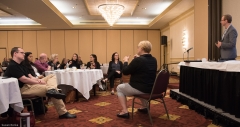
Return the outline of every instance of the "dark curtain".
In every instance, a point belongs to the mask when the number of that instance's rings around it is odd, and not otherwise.
[[[218,48],[214,45],[219,41],[217,40],[221,40],[221,26],[220,22],[222,15],[222,0],[208,0],[208,33],[208,58],[211,60],[217,61],[220,57],[220,52]]]

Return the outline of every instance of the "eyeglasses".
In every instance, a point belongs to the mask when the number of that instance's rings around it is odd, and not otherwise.
[[[25,55],[25,52],[18,52],[16,53],[20,53],[24,55]]]

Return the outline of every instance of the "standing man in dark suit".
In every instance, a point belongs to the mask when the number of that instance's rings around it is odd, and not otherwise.
[[[219,61],[235,60],[235,59],[237,56],[236,43],[238,34],[236,30],[232,25],[231,23],[232,21],[232,16],[228,14],[225,15],[223,15],[220,22],[225,28],[225,30],[222,36],[221,41],[218,41],[218,43],[216,43],[216,45],[219,49],[220,47],[220,54],[221,56]]]

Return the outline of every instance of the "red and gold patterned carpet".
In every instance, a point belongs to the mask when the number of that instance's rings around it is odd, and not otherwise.
[[[37,116],[36,127],[96,127],[130,127],[128,126],[137,127],[144,127],[151,126],[149,119],[147,114],[144,114],[137,112],[137,109],[134,109],[134,119],[122,119],[115,116],[121,109],[118,102],[116,95],[110,95],[110,93],[104,91],[102,92],[97,92],[97,96],[93,96],[88,100],[81,98],[79,102],[77,102],[66,104],[66,106],[70,113],[76,113],[77,117],[76,119],[66,119],[62,120],[58,119],[58,116],[54,108],[50,106],[48,111],[46,115]],[[170,115],[170,120],[167,119],[163,104],[153,101],[151,104],[151,114],[153,121],[154,126],[157,127],[163,126],[166,127],[214,127],[210,120],[205,119],[204,117],[198,114],[194,110],[189,110],[187,106],[183,105],[172,99],[167,96],[165,100],[166,100],[166,104]],[[132,98],[128,98],[129,111],[131,111]]]
[[[116,95],[111,95],[110,92],[102,91],[98,91],[96,96],[91,95],[89,101],[81,97],[78,102],[70,103],[66,104],[66,107],[70,113],[75,113],[78,117],[75,119],[58,119],[58,115],[55,110],[55,108],[51,105],[48,106],[48,112],[44,115],[36,116],[36,122],[35,127],[145,127],[152,126],[149,119],[148,114],[144,114],[137,112],[137,104],[134,110],[134,115],[133,119],[125,119],[119,118],[115,115],[120,112],[121,108]],[[166,104],[170,115],[170,120],[167,119],[163,104],[155,101],[151,101],[151,111],[150,111],[153,121],[153,126],[158,127],[162,126],[163,127],[217,127],[212,124],[211,120],[206,119],[201,115],[192,110],[189,110],[187,106],[180,103],[174,100],[169,97],[169,89],[168,94],[165,99]],[[128,96],[127,100],[129,108],[129,112],[131,112],[132,98]],[[4,121],[0,119],[0,122]]]

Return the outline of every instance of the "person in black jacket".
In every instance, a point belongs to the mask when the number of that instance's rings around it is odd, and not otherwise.
[[[60,65],[60,69],[66,69],[68,61],[66,58],[63,58],[61,64]]]
[[[69,66],[69,68],[76,67],[78,69],[80,69],[80,65],[78,61],[78,54],[74,53],[72,59],[68,62]]]
[[[117,89],[117,93],[119,101],[122,107],[122,111],[116,115],[121,118],[129,118],[129,114],[127,109],[126,96],[130,96],[140,94],[151,93],[156,76],[157,66],[157,60],[150,53],[150,52],[152,48],[152,44],[148,41],[141,41],[138,45],[138,50],[137,55],[139,55],[139,56],[133,59],[130,64],[128,64],[129,58],[129,56],[125,56],[123,60],[124,63],[122,73],[125,75],[131,75],[129,83],[126,83],[118,85]],[[140,112],[146,112],[146,109],[141,108],[137,110]],[[142,101],[143,105],[146,106],[148,105]]]
[[[44,77],[44,76],[39,74],[33,62],[31,61],[33,61],[33,57],[32,52],[25,52],[25,54],[24,59],[21,64],[27,68],[29,72],[32,76],[40,79]]]
[[[108,71],[107,74],[108,74],[107,78],[103,79],[102,82],[104,85],[108,79],[110,82],[111,94],[114,95],[114,79],[117,78],[121,78],[122,76],[122,70],[123,64],[120,60],[119,62],[119,54],[116,52],[112,54],[112,59],[109,63]]]
[[[51,57],[51,59],[48,63],[49,67],[50,65],[52,69],[53,67],[54,70],[58,70],[56,69],[60,68],[60,64],[58,60],[58,54],[52,54]]]
[[[100,69],[100,64],[97,60],[97,56],[95,54],[91,54],[90,56],[90,60],[87,64],[87,68],[94,69]]]

